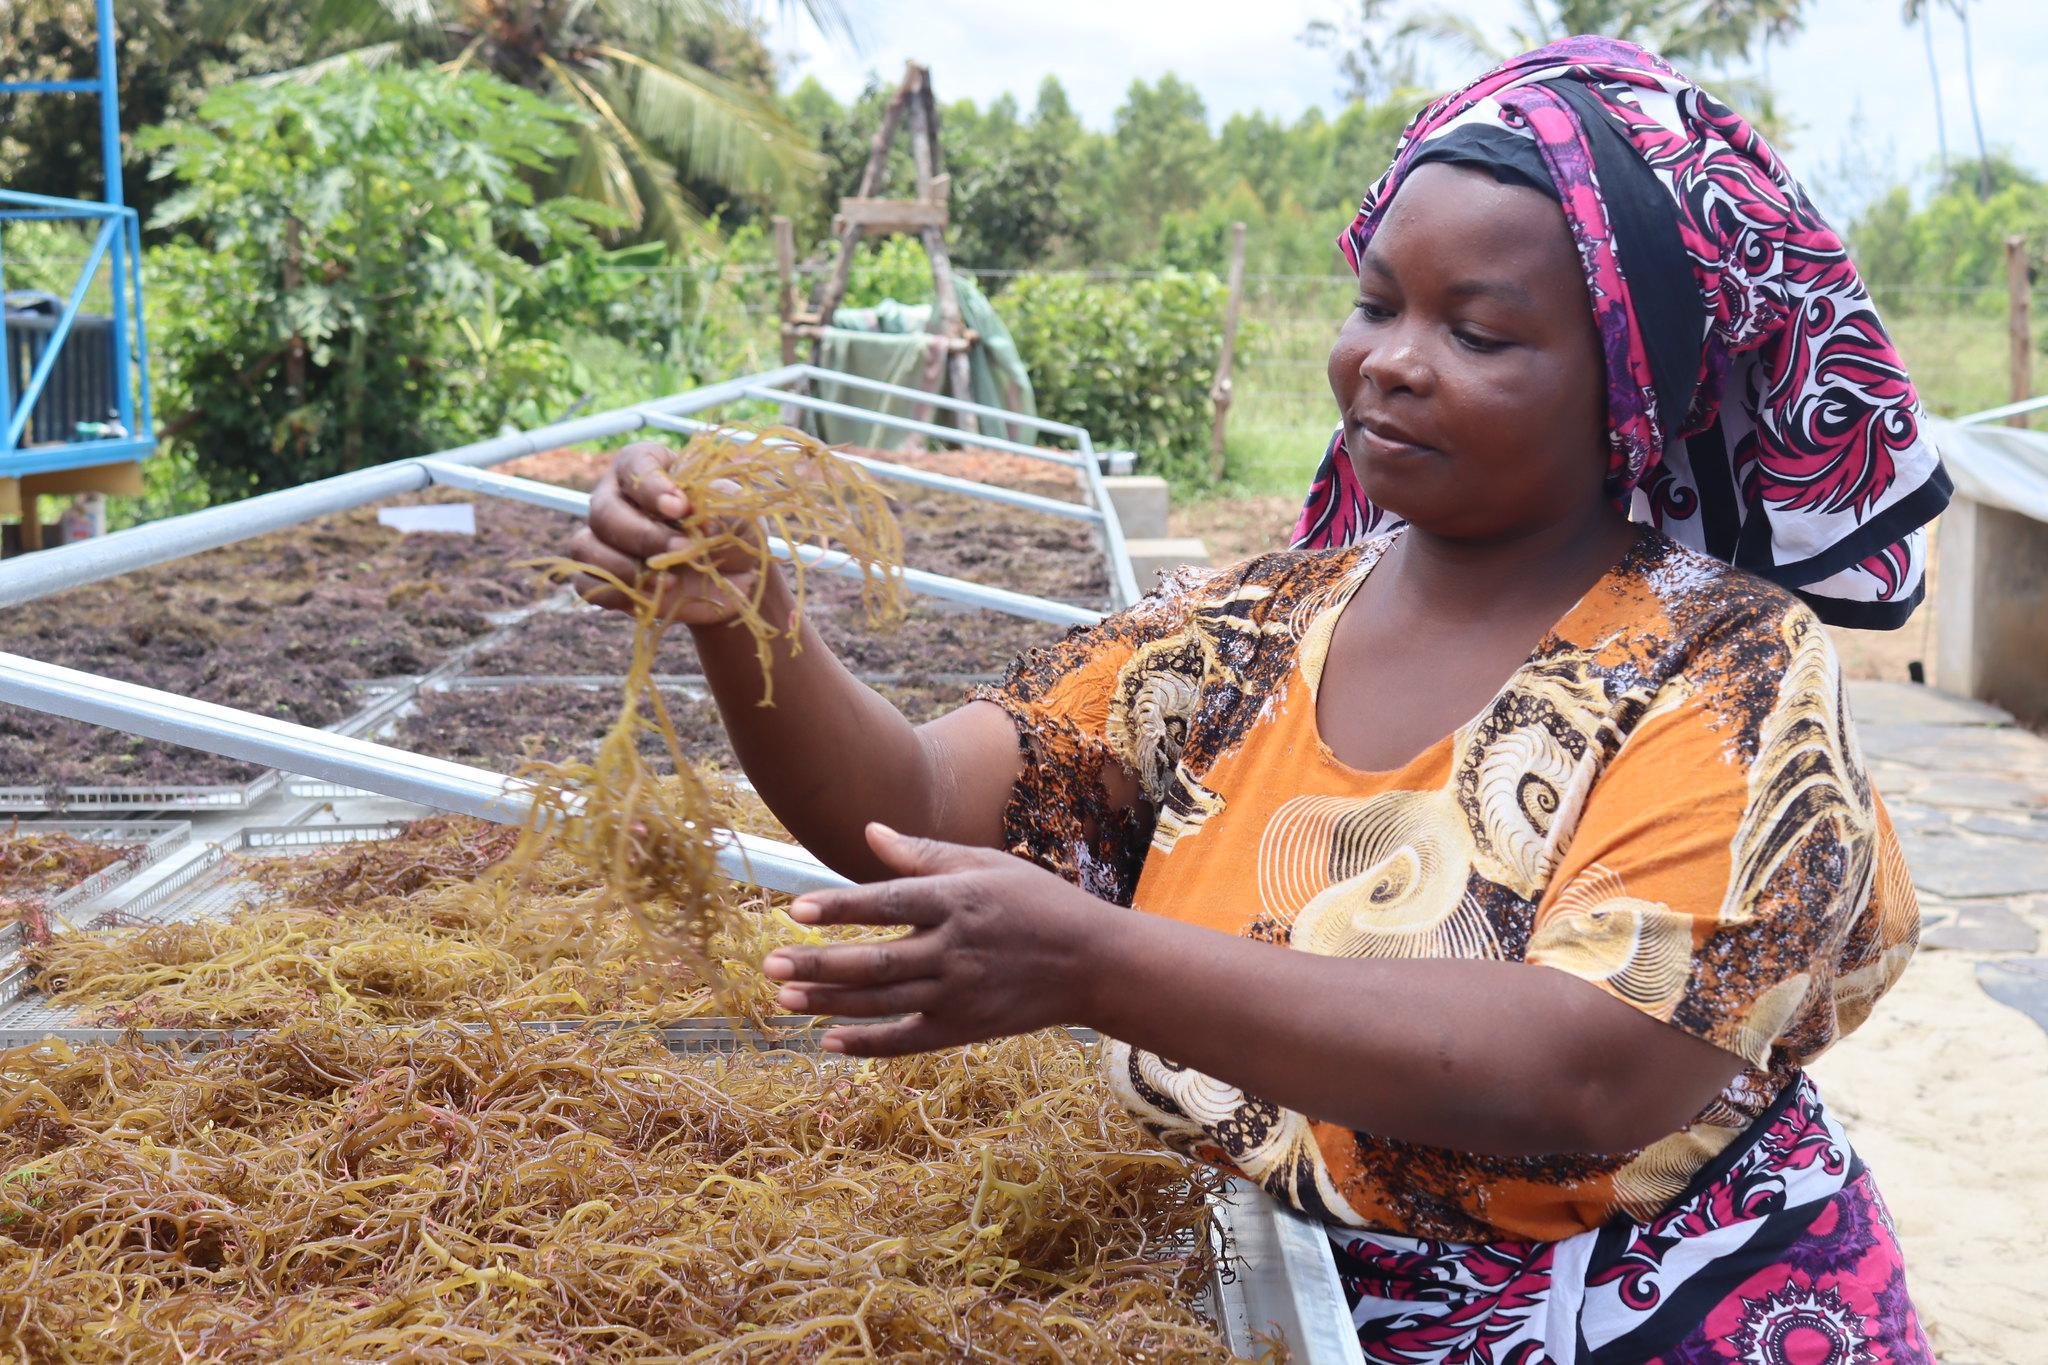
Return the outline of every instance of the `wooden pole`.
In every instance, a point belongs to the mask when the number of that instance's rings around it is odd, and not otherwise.
[[[910,110],[916,92],[924,87],[924,69],[913,62],[908,64],[904,81],[886,108],[882,122],[871,142],[869,157],[858,188],[857,198],[872,198],[886,175],[888,152],[897,130]],[[848,221],[839,231],[839,256],[831,273],[821,279],[812,299],[812,313],[820,325],[829,326],[833,312],[846,291],[854,256],[863,234],[861,224]],[[813,341],[812,362],[817,363],[821,342]]]
[[[2031,361],[2032,341],[2030,318],[2030,283],[2027,259],[2027,239],[2023,234],[2006,237],[2005,246],[2007,274],[2010,365],[2010,401],[2020,402],[2032,397]],[[2020,413],[2007,419],[2009,425],[2021,428],[2028,427],[2028,414]]]
[[[781,358],[784,365],[795,363],[797,356],[796,337],[793,330],[795,323],[795,253],[792,221],[787,215],[773,215],[771,222],[779,281],[778,308],[781,327]]]
[[[913,155],[917,171],[919,200],[933,200],[950,194],[950,179],[936,176],[937,159],[935,103],[926,80],[910,108],[910,119]],[[949,251],[943,230],[927,226],[920,235],[933,271],[935,304],[941,335],[952,340],[966,335],[953,278]],[[972,402],[971,362],[965,350],[952,349],[948,359],[948,389],[954,398]],[[978,423],[971,414],[957,414],[957,424],[968,434],[979,434]]]
[[[1232,401],[1232,366],[1242,301],[1246,224],[1240,221],[1232,224],[1227,305],[1221,351],[1210,395],[1214,409],[1211,444],[1211,477],[1219,482],[1226,473],[1226,432],[1228,412]]]
[[[796,301],[795,250],[792,220],[788,216],[779,214],[772,217],[771,222],[779,281],[778,306],[781,360],[785,366],[798,361],[798,342],[796,330]],[[792,405],[784,404],[779,415],[779,422],[785,426],[798,426],[802,414]]]

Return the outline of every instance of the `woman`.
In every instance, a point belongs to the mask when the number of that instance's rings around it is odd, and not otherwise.
[[[1341,423],[1303,517],[1299,548],[1176,581],[1136,607],[1028,657],[959,711],[916,729],[850,676],[813,637],[775,663],[776,708],[761,710],[752,643],[700,581],[665,584],[668,608],[691,626],[739,756],[770,806],[808,847],[867,886],[799,899],[799,920],[908,927],[892,943],[778,950],[765,965],[789,1010],[902,1020],[832,1030],[827,1049],[885,1056],[1076,1022],[1102,1030],[1111,1089],[1163,1141],[1245,1175],[1328,1225],[1370,1361],[1928,1361],[1880,1196],[1800,1068],[1863,1018],[1911,956],[1918,914],[1896,840],[1863,770],[1823,622],[1897,626],[1921,595],[1921,528],[1947,496],[1910,386],[1839,243],[1754,132],[1655,58],[1622,42],[1578,38],[1517,59],[1422,113],[1342,241],[1361,288],[1329,358]],[[623,574],[671,544],[682,500],[640,448],[623,453],[572,553]]]

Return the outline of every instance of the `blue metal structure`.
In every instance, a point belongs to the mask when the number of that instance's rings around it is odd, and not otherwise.
[[[63,199],[0,189],[0,298],[5,296],[4,228],[9,221],[74,220],[98,224],[91,251],[53,327],[34,352],[33,364],[16,395],[6,356],[0,356],[0,479],[140,460],[154,449],[155,440],[141,284],[139,217],[123,200],[112,0],[97,0],[98,72],[93,80],[0,82],[0,94],[78,93],[98,95],[105,190],[101,201]],[[110,270],[113,356],[112,434],[93,440],[71,432],[72,439],[27,444],[31,417],[59,363],[102,262]]]

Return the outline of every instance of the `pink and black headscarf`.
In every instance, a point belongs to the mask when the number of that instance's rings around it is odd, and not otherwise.
[[[1688,545],[1796,591],[1827,623],[1878,630],[1901,626],[1924,594],[1925,525],[1945,507],[1952,486],[1929,439],[1915,390],[1843,245],[1763,138],[1740,117],[1645,50],[1620,40],[1578,36],[1518,57],[1425,109],[1407,128],[1390,169],[1371,188],[1339,245],[1354,269],[1410,170],[1434,160],[1481,166],[1505,182],[1528,184],[1559,200],[1580,252],[1605,358],[1611,494],[1639,520]],[[1294,535],[1297,548],[1336,547],[1381,533],[1396,523],[1363,494],[1338,430],[1326,451]]]

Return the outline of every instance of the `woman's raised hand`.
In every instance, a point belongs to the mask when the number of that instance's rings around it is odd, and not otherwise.
[[[569,540],[566,557],[612,574],[619,580],[656,593],[659,613],[664,619],[692,626],[719,626],[736,618],[738,594],[752,593],[754,582],[762,561],[739,544],[722,552],[714,563],[729,585],[722,589],[696,571],[679,568],[655,575],[647,561],[689,548],[694,538],[679,527],[690,509],[687,497],[664,473],[673,452],[656,442],[638,442],[622,448],[592,494],[588,522]],[[631,611],[634,605],[626,594],[600,577],[585,575],[577,580],[578,592],[589,602],[612,610]],[[747,526],[744,539],[758,542],[759,527]]]
[[[791,906],[790,916],[807,925],[866,925],[908,929],[899,939],[853,944],[779,947],[767,956],[763,974],[781,984],[777,1004],[789,1011],[854,1018],[906,1015],[895,1022],[829,1029],[820,1040],[824,1050],[864,1056],[893,1056],[988,1040],[1056,1025],[1092,1022],[1089,1003],[1097,992],[1095,934],[1116,918],[1133,914],[1089,895],[1050,872],[1001,850],[904,835],[872,822],[865,829],[869,847],[893,878],[852,887],[806,893]]]

